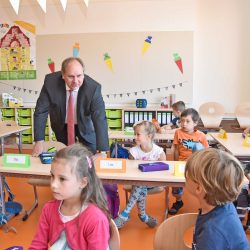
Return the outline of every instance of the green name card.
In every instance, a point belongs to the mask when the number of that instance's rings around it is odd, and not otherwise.
[[[30,155],[26,154],[4,154],[3,161],[3,166],[8,167],[17,167],[28,168],[30,165]]]

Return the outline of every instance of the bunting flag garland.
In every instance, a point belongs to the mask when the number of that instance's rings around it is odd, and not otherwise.
[[[32,94],[32,92],[36,94],[39,92],[37,90],[33,90],[25,88],[23,88],[13,85],[0,81],[0,84],[8,86],[14,89],[14,90],[21,91],[22,89],[23,92],[27,92],[26,91],[30,93],[28,94]]]
[[[122,99],[122,97],[127,95],[128,97],[133,94],[134,94],[136,97],[138,93],[146,94],[147,93],[153,93],[155,91],[161,92],[163,90],[167,91],[171,89],[171,87],[174,89],[179,86],[179,87],[183,87],[183,84],[188,82],[186,81],[178,83],[174,84],[171,84],[167,86],[155,88],[153,89],[142,90],[128,93],[129,92],[121,93],[117,93],[102,95],[105,97],[109,98],[113,96],[115,99],[118,94]]]
[[[179,86],[179,87],[183,87],[184,83],[187,83],[187,81],[183,81],[185,82],[175,83],[177,84],[171,84],[167,86],[154,88],[154,89],[141,90],[132,92],[118,93],[106,94],[102,96],[109,98],[110,98],[112,95],[115,99],[118,95],[121,99],[123,96],[127,96],[128,97],[133,94],[136,96],[140,93],[144,94],[145,95],[147,93],[152,93],[155,91],[161,92],[163,90],[167,91],[171,89],[171,87],[174,89]],[[23,88],[13,85],[0,81],[0,84],[8,86],[14,89],[15,90],[22,91],[30,94],[34,93],[37,95],[39,91],[25,88]]]

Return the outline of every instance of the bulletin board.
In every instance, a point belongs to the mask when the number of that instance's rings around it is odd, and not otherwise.
[[[86,66],[85,73],[99,82],[102,86],[102,92],[106,105],[113,104],[134,103],[137,98],[146,98],[149,103],[155,104],[160,103],[161,98],[174,93],[176,100],[182,100],[188,103],[192,103],[193,61],[193,32],[184,31],[170,32],[163,32],[125,32],[103,33],[66,34],[60,35],[43,35],[37,36],[36,47],[37,45],[37,79],[20,82],[22,88],[37,90],[36,94],[32,93],[23,93],[24,102],[36,102],[46,74],[50,73],[52,64],[56,71],[60,69],[62,60],[70,56],[77,55],[82,58]]]

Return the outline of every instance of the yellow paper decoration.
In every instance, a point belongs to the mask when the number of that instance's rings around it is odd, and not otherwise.
[[[220,129],[219,132],[219,133],[218,137],[222,139],[227,139],[228,137],[227,138],[227,133],[224,129]]]
[[[184,162],[179,161],[177,162],[175,162],[174,167],[174,176],[179,176],[183,177],[184,175],[186,162],[182,161]]]

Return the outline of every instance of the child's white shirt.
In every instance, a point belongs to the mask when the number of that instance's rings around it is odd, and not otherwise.
[[[129,151],[131,155],[132,155],[135,160],[159,160],[160,156],[163,152],[163,148],[162,148],[157,145],[153,143],[153,146],[151,151],[149,152],[145,152],[141,150],[140,146],[131,147]]]

